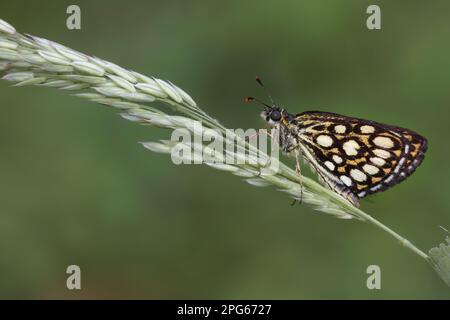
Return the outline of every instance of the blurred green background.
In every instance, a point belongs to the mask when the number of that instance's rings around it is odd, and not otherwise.
[[[300,205],[291,207],[289,197],[270,188],[255,188],[226,173],[202,166],[175,166],[167,156],[148,152],[136,142],[170,137],[170,132],[121,120],[114,110],[78,99],[56,90],[34,87],[12,88],[5,82],[0,82],[0,298],[141,298],[382,299],[449,299],[450,291],[425,262],[375,227],[355,221],[342,221]],[[0,3],[0,16],[21,31],[47,38],[140,72],[170,80],[188,91],[205,110],[231,128],[262,127],[258,108],[241,103],[245,95],[266,96],[254,82],[255,74],[262,76],[277,102],[293,113],[317,109],[399,125],[418,131],[429,139],[429,150],[423,164],[408,181],[362,202],[362,208],[425,250],[442,242],[446,234],[438,226],[450,227],[449,117],[450,113],[450,2],[446,1],[203,1],[12,1]],[[67,5],[79,4],[82,11],[82,31],[68,31],[65,26]],[[66,266],[77,263],[82,269],[82,291],[66,290]],[[382,31],[371,31],[366,28],[366,7],[371,4],[381,5]],[[366,287],[366,266],[378,264],[382,272],[382,290],[369,291]]]

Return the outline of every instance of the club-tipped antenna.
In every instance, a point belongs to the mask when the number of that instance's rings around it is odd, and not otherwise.
[[[270,106],[262,101],[254,97],[247,96],[244,100],[246,103],[257,102],[266,107],[270,108],[272,106]]]
[[[258,76],[256,76],[256,80],[258,84],[262,87],[268,96],[273,106],[274,105],[275,105],[274,101],[269,91],[268,90],[264,85],[260,77]]]

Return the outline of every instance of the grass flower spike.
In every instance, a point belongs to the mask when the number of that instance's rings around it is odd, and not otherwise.
[[[173,130],[181,128],[193,132],[196,124],[201,123],[203,132],[212,129],[226,136],[227,142],[242,144],[250,155],[256,155],[259,151],[241,138],[232,134],[226,135],[227,131],[226,127],[203,111],[189,94],[171,82],[141,74],[137,72],[128,70],[108,61],[81,53],[60,44],[38,37],[18,33],[13,26],[0,19],[0,74],[2,79],[10,82],[19,87],[33,85],[55,88],[66,91],[72,95],[118,109],[123,118],[134,122]],[[363,211],[355,207],[346,199],[311,179],[302,176],[304,189],[302,201],[319,211],[343,219],[356,219],[372,224],[393,236],[404,246],[431,264],[442,279],[450,286],[450,241],[447,237],[447,243],[432,249],[428,254],[419,249],[406,239]],[[277,173],[266,173],[264,164],[257,161],[253,164],[227,164],[209,162],[205,164],[215,169],[225,171],[244,179],[253,186],[272,186],[296,199],[300,193],[298,175],[294,170],[281,162]],[[169,140],[141,142],[146,149],[170,155],[176,143]],[[206,145],[201,143],[191,146],[197,155],[207,153],[219,161],[224,154],[216,154]],[[163,102],[163,108],[156,108],[154,101]],[[270,155],[262,154],[262,158],[270,160]],[[229,156],[240,156],[232,152]]]

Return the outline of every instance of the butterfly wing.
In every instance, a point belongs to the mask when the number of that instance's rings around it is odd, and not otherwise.
[[[422,136],[408,129],[383,124],[372,121],[344,116],[332,113],[313,111],[299,114],[295,116],[295,121],[298,128],[300,146],[306,158],[316,170],[321,178],[334,190],[348,198],[353,204],[358,205],[358,199],[377,192],[383,191],[405,179],[412,174],[422,161],[427,147],[427,140]]]

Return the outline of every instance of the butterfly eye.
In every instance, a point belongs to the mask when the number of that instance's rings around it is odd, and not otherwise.
[[[275,110],[271,112],[270,116],[271,120],[275,121],[279,121],[281,118],[281,113],[277,110]]]

